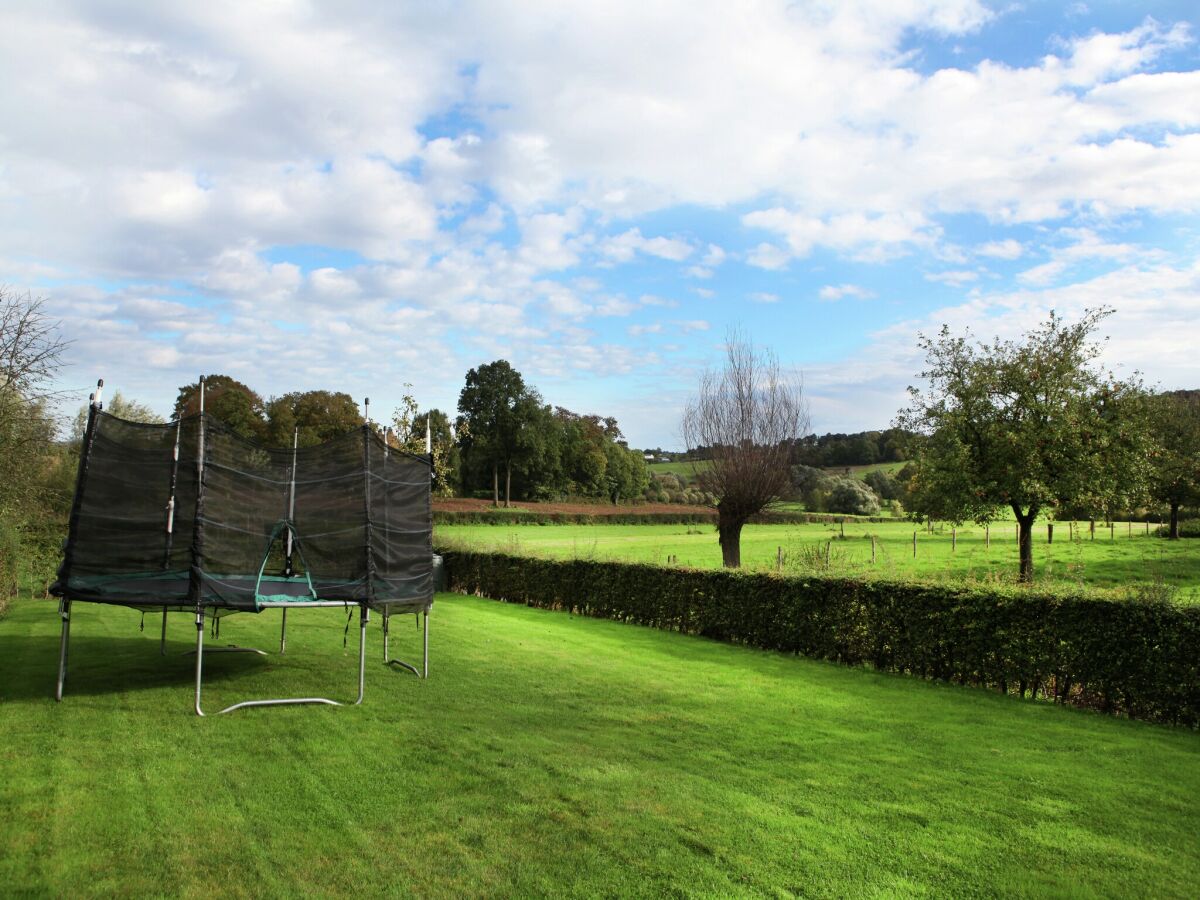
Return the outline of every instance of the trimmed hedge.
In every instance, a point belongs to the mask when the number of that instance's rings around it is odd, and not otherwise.
[[[634,512],[611,514],[544,512],[536,510],[495,509],[475,511],[433,511],[433,525],[487,524],[492,525],[553,525],[562,524],[579,525],[710,524],[715,526],[717,519],[716,512]],[[806,524],[810,523],[835,524],[844,519],[848,522],[893,522],[898,520],[892,518],[848,516],[813,513],[797,513],[782,511],[768,511],[751,518],[752,524]]]
[[[734,643],[946,681],[969,684],[1150,720],[1196,727],[1200,722],[1200,608],[1153,601],[1122,601],[1018,590],[995,592],[949,586],[833,578],[791,578],[766,574],[672,569],[652,565],[581,560],[550,560],[489,553],[449,551],[444,554],[451,591],[687,633]]]

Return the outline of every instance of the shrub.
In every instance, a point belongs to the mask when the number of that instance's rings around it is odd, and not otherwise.
[[[0,619],[4,616],[11,601],[18,591],[20,562],[21,558],[21,542],[19,533],[16,528],[0,517]]]
[[[878,515],[880,508],[879,499],[865,483],[857,479],[844,477],[836,480],[829,494],[828,507],[829,511],[868,516]]]
[[[1191,519],[1179,522],[1179,538],[1200,538],[1200,520]],[[1161,526],[1156,530],[1156,534],[1161,537],[1169,537],[1169,527],[1165,526]]]
[[[1200,726],[1200,608],[1150,600],[1117,600],[1087,596],[828,577],[793,578],[725,571],[703,571],[588,560],[548,560],[495,554],[452,551],[444,554],[451,590],[687,633],[761,648],[1033,696],[1154,721]]]
[[[678,492],[682,487],[680,480],[673,474],[667,473],[665,474],[657,474],[652,476],[660,491],[673,492]]]
[[[877,495],[880,500],[889,501],[901,499],[903,489],[893,476],[884,470],[874,470],[864,476],[864,482]]]

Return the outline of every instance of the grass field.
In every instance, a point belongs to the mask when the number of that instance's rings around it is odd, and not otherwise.
[[[652,463],[647,465],[652,474],[672,474],[690,479],[698,472],[704,470],[710,464],[703,460],[695,462],[685,461]],[[844,467],[830,467],[823,470],[833,475],[844,474],[848,472],[856,477],[863,478],[872,471],[883,471],[894,474],[905,466],[906,462],[890,462],[865,465]]]
[[[678,476],[683,476],[690,480],[698,473],[710,466],[707,460],[698,461],[685,461],[659,462],[647,464],[651,475],[661,475],[672,474]]]
[[[989,548],[982,525],[959,528],[954,549],[949,525],[932,534],[922,531],[917,535],[917,556],[913,557],[913,535],[918,526],[903,521],[874,523],[847,519],[843,532],[838,524],[750,525],[742,533],[742,559],[746,568],[775,569],[779,547],[783,550],[785,571],[806,572],[816,569],[837,574],[865,574],[896,578],[1015,579],[1017,552],[1014,523],[993,524]],[[1035,530],[1034,556],[1037,578],[1109,588],[1159,583],[1178,589],[1180,599],[1200,602],[1200,540],[1171,541],[1145,534],[1145,526],[1119,524],[1113,532],[1098,527],[1095,540],[1088,539],[1085,522],[1082,537],[1068,540],[1066,523],[1056,523],[1054,542],[1047,545],[1044,525]],[[672,555],[683,567],[716,568],[722,563],[714,527],[705,525],[594,525],[533,527],[477,525],[449,525],[436,528],[437,542],[534,555],[617,559],[665,564]],[[876,563],[871,563],[871,535],[876,536]],[[826,570],[823,560],[828,545],[830,564]]]
[[[961,688],[835,666],[609,622],[443,594],[431,618],[433,676],[427,683],[383,668],[373,625],[364,706],[255,709],[199,720],[191,714],[190,617],[173,620],[168,658],[159,657],[157,628],[140,633],[135,612],[77,603],[67,697],[59,706],[51,698],[59,630],[53,602],[20,600],[0,624],[0,880],[5,895],[164,895],[665,896],[1193,896],[1200,879],[1200,735]],[[335,611],[296,610],[290,618],[287,657],[207,656],[209,709],[250,696],[352,695],[356,653],[342,650],[342,618]],[[273,648],[279,618],[266,614],[226,619],[221,639]],[[416,631],[396,629],[393,650],[416,652]]]

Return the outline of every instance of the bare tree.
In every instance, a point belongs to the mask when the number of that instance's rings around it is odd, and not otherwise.
[[[57,372],[66,343],[60,336],[60,323],[48,317],[42,308],[45,302],[45,298],[33,298],[31,294],[18,295],[0,284],[0,387],[18,394],[27,402],[46,398],[46,385]]]
[[[710,466],[699,473],[706,489],[717,497],[718,529],[724,566],[740,567],[740,534],[748,519],[782,497],[789,488],[789,465],[793,444],[807,433],[810,423],[799,380],[785,377],[773,352],[759,348],[736,330],[727,334],[725,363],[719,370],[707,370],[701,375],[698,393],[685,409],[682,430],[688,449],[706,448],[710,454]]]
[[[45,451],[54,433],[54,424],[46,406],[53,396],[51,382],[58,369],[66,344],[60,336],[59,323],[49,318],[43,310],[44,299],[15,293],[0,284],[0,517],[7,517],[18,507],[29,505]]]

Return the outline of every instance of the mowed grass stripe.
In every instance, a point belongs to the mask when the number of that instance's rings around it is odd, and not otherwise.
[[[690,637],[472,598],[441,595],[431,621],[433,677],[427,683],[382,667],[377,624],[370,633],[366,703],[359,708],[275,708],[200,719],[190,714],[192,625],[187,615],[172,618],[169,658],[158,657],[157,623],[140,634],[132,611],[77,604],[68,695],[61,706],[51,700],[58,624],[52,602],[21,600],[0,624],[0,733],[6,735],[0,784],[0,882],[8,892],[39,894],[388,893],[432,896],[690,893],[711,895],[1030,894],[1189,896],[1199,879],[1200,735],[952,687],[734,647]],[[208,658],[208,709],[249,697],[322,694],[353,699],[356,628],[343,651],[341,616],[327,611],[294,611],[286,658],[230,654]],[[276,648],[278,616],[227,618],[221,641]],[[410,619],[393,622],[393,654],[415,655],[420,645]]]

